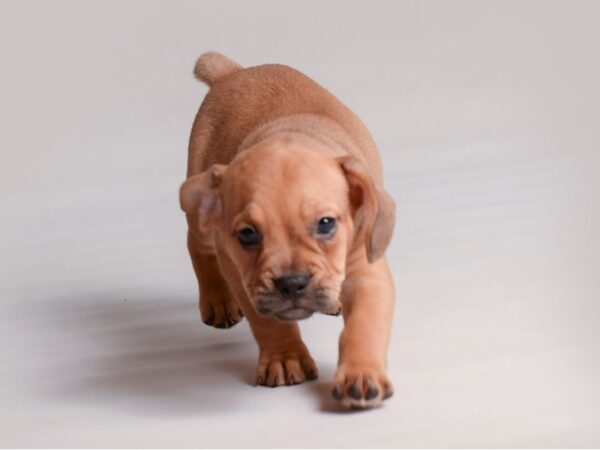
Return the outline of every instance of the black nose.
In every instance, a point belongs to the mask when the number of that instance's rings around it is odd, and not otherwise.
[[[310,277],[311,276],[301,273],[280,277],[273,280],[276,288],[283,297],[293,299],[302,296],[305,292],[309,283]]]

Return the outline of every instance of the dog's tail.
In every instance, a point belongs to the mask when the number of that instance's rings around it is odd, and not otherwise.
[[[205,83],[210,87],[212,86],[220,80],[244,68],[234,61],[219,53],[215,52],[209,52],[201,55],[195,65],[194,74],[197,78]]]

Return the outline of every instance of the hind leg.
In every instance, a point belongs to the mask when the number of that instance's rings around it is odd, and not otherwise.
[[[224,279],[215,254],[207,251],[206,246],[204,246],[190,233],[188,233],[188,248],[192,262],[198,281],[200,293],[200,299],[199,303],[202,321],[206,324],[218,328],[230,328],[240,321],[243,317],[241,310],[231,294],[226,281]]]

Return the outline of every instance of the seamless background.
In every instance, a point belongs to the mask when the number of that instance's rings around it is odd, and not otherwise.
[[[243,447],[600,446],[599,215],[600,3],[591,1],[523,1],[252,1],[178,1],[0,2],[0,446]],[[319,81],[359,114],[374,134],[385,164],[387,189],[397,201],[397,230],[388,253],[398,291],[389,364],[396,395],[379,410],[340,414],[328,394],[335,367],[341,318],[318,317],[302,323],[303,334],[322,372],[317,382],[276,390],[252,387],[257,351],[245,322],[226,332],[209,328],[200,323],[195,279],[185,249],[185,221],[176,196],[185,173],[187,139],[194,115],[207,89],[191,76],[196,57],[208,50],[221,51],[245,65],[277,62],[292,65]]]

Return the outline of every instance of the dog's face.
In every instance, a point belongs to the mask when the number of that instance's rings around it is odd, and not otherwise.
[[[358,246],[372,260],[381,255],[391,236],[393,225],[393,202],[382,191],[379,195],[362,166],[357,161],[346,158],[337,158],[310,150],[301,144],[287,141],[266,144],[240,153],[229,166],[214,166],[206,173],[191,178],[182,186],[181,199],[183,209],[190,214],[198,214],[200,227],[204,232],[215,228],[231,260],[235,264],[252,304],[259,314],[272,315],[281,320],[300,320],[318,312],[336,315],[340,310],[339,296],[345,273],[347,256]],[[379,211],[381,231],[372,239]],[[385,201],[391,202],[391,213],[382,211]]]

